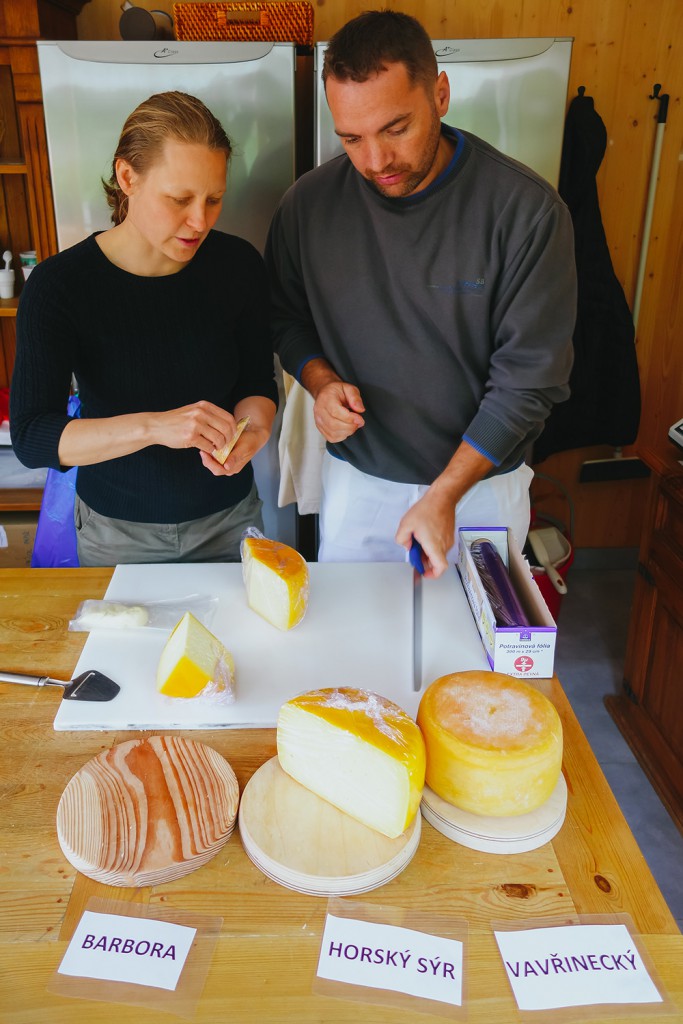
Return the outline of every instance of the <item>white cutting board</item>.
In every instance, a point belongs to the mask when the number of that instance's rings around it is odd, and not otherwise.
[[[211,629],[233,654],[236,667],[236,701],[231,705],[213,704],[201,699],[171,699],[156,692],[156,667],[168,633],[156,629],[91,631],[73,675],[88,669],[99,669],[120,684],[121,691],[113,701],[104,704],[62,700],[54,724],[55,730],[200,729],[223,727],[274,727],[281,704],[295,694],[320,687],[355,686],[379,692],[415,716],[420,694],[413,690],[413,569],[406,563],[310,564],[310,594],[308,610],[302,622],[290,631],[282,633],[248,608],[240,563],[118,565],[105,596],[107,600],[139,602],[178,599],[189,594],[209,594],[220,598]]]

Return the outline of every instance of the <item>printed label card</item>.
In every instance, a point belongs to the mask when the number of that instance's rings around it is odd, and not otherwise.
[[[132,983],[171,990],[175,990],[196,933],[196,929],[157,920],[96,913],[86,910],[81,918],[64,957],[58,969],[59,973],[74,976]]]
[[[61,961],[47,986],[48,991],[64,996],[141,1006],[192,1019],[204,985],[223,918],[198,914],[140,903],[125,903],[119,900],[92,897],[77,923]]]
[[[344,999],[356,999],[402,1007],[412,1006],[418,1012],[457,1015],[464,1005],[464,959],[466,926],[464,922],[444,921],[398,908],[386,908],[330,899],[320,950],[314,991]]]
[[[576,923],[544,921],[529,923],[523,928],[508,923],[491,925],[518,1008],[523,1011],[556,1010],[588,1006],[613,1006],[640,1008],[647,1003],[649,1011],[666,1010],[666,1000],[659,987],[653,967],[645,963],[644,956],[629,927],[627,914],[618,918],[583,917]]]

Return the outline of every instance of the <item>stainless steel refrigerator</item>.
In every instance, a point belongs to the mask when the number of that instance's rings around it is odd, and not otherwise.
[[[438,69],[447,73],[451,90],[450,106],[444,120],[447,124],[472,132],[503,152],[532,168],[556,186],[558,180],[572,43],[570,38],[523,38],[519,39],[489,39],[433,40]],[[320,42],[315,47],[315,161],[317,165],[342,152],[341,142],[335,135],[320,76],[326,42]]]
[[[156,92],[177,89],[200,97],[224,125],[234,145],[228,179],[228,189],[217,228],[246,238],[262,251],[272,214],[295,175],[295,49],[294,44],[238,43],[38,41],[38,50],[59,247],[65,249],[97,230],[112,226],[100,179],[110,177],[113,153],[126,117],[142,101]],[[270,442],[254,459],[255,476],[264,505],[265,532],[290,544],[295,542],[295,506],[277,509],[279,466],[277,441],[281,410]]]

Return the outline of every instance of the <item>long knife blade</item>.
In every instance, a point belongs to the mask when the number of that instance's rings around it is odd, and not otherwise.
[[[413,577],[413,691],[419,693],[422,684],[422,576],[418,570],[414,570]]]
[[[424,565],[422,559],[422,550],[417,540],[413,538],[409,554],[409,560],[414,569],[413,579],[413,692],[419,692],[422,685],[422,576],[424,572]]]

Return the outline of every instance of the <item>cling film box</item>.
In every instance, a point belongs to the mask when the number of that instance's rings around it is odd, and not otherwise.
[[[550,678],[553,674],[557,627],[526,562],[510,530],[504,527],[460,527],[459,533],[458,571],[490,665],[493,670],[519,678]],[[477,539],[487,539],[495,545],[509,573],[514,590],[531,625],[510,627],[499,626],[470,551],[471,544]]]

